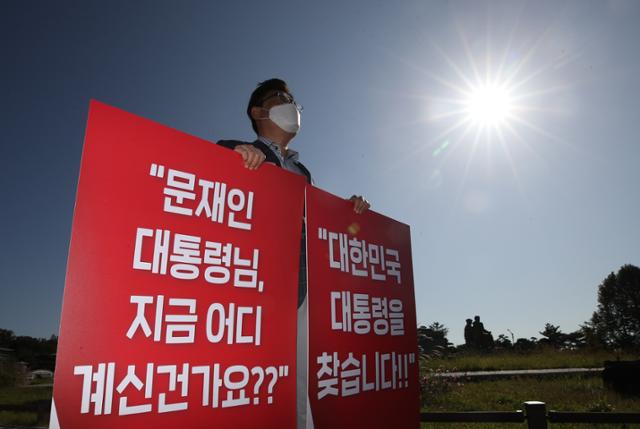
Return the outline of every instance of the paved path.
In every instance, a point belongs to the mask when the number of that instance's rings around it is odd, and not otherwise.
[[[587,373],[599,373],[603,371],[603,368],[559,368],[555,369],[546,369],[524,370],[510,370],[488,371],[449,372],[435,373],[430,375],[431,377],[440,378],[438,377],[447,378],[478,377],[506,377],[515,376],[564,374]]]

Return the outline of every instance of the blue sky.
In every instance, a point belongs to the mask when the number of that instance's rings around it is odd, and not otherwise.
[[[633,1],[411,1],[291,2],[118,1],[2,2],[0,17],[1,75],[0,212],[0,326],[22,335],[47,336],[57,333],[77,179],[89,98],[94,98],[211,141],[223,138],[253,139],[244,109],[256,82],[276,76],[285,79],[304,108],[301,132],[292,143],[320,187],[339,195],[363,194],[373,202],[373,209],[411,225],[418,322],[425,324],[437,321],[450,328],[450,341],[461,343],[464,319],[479,314],[495,335],[511,330],[518,337],[536,336],[548,321],[570,332],[590,317],[596,305],[598,283],[625,263],[640,264],[640,215],[639,170],[640,76],[640,3]],[[460,110],[472,92],[488,80],[509,89],[512,105],[509,117],[490,131],[460,123],[469,117]]]

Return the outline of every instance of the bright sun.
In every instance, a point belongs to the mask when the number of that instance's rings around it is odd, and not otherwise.
[[[469,120],[478,126],[483,127],[491,127],[496,128],[508,121],[513,114],[513,103],[509,89],[504,86],[494,84],[478,85],[470,91],[464,102],[465,110]]]
[[[537,39],[519,39],[517,24],[516,22],[508,39],[494,40],[490,37],[492,32],[487,30],[486,39],[476,32],[469,38],[465,33],[463,24],[457,28],[461,44],[448,41],[442,46],[432,41],[429,52],[439,54],[435,60],[428,58],[434,68],[421,70],[429,80],[428,90],[424,95],[426,119],[430,126],[428,143],[419,146],[418,150],[429,149],[432,157],[440,159],[429,179],[429,186],[439,187],[443,180],[440,168],[451,160],[464,162],[460,177],[460,190],[464,186],[467,176],[481,151],[484,159],[480,167],[491,169],[498,165],[492,161],[497,155],[509,165],[516,183],[520,187],[516,161],[525,158],[514,153],[524,150],[535,153],[532,139],[565,143],[539,124],[547,114],[557,111],[555,106],[547,106],[550,96],[570,88],[572,84],[564,84],[554,80],[555,71],[579,57],[567,56],[559,59],[544,60],[545,51],[538,55],[538,49],[545,47],[546,32]]]
[[[439,72],[424,70],[432,82],[427,97],[427,119],[436,131],[430,139],[433,157],[452,153],[462,147],[467,153],[464,177],[480,147],[485,148],[489,161],[495,147],[500,147],[515,173],[516,167],[511,160],[511,151],[523,147],[531,149],[529,141],[534,134],[546,139],[560,140],[536,123],[551,109],[541,104],[549,95],[567,89],[567,85],[546,86],[544,78],[545,72],[556,67],[554,62],[534,63],[539,41],[532,40],[515,49],[511,39],[497,45],[488,38],[484,41],[474,36],[472,43],[460,29],[461,49],[447,42],[447,50],[434,43],[430,46],[442,57],[436,62]],[[449,54],[459,52],[460,58],[454,58]]]

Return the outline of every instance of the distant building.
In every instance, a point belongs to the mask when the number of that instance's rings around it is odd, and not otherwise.
[[[6,360],[10,358],[14,353],[14,350],[12,349],[0,347],[0,360]]]
[[[36,370],[28,372],[26,377],[28,381],[39,380],[53,379],[53,372],[49,370],[45,370],[41,369],[40,370]]]

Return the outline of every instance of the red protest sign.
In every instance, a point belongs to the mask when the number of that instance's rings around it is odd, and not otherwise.
[[[51,428],[211,428],[293,427],[295,423],[295,372],[297,285],[304,178],[264,165],[259,172],[245,169],[237,153],[98,102],[91,102],[76,202],[63,304],[54,388]]]
[[[354,212],[352,203],[308,185],[306,193],[307,217],[309,330],[308,391],[315,428],[362,428],[419,427],[418,366],[416,323],[409,227],[372,211],[359,215]]]

